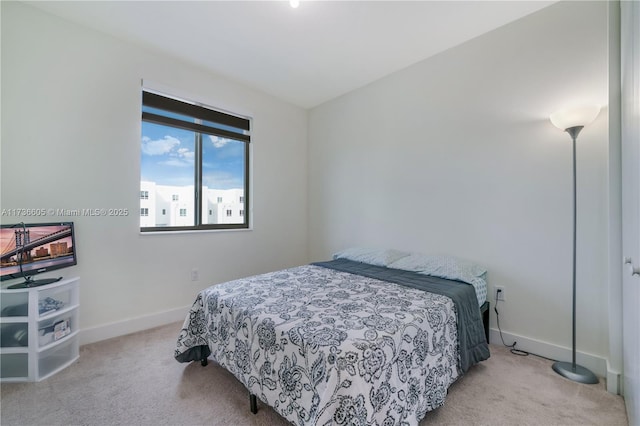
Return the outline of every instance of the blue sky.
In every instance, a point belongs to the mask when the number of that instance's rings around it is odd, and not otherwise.
[[[154,182],[161,185],[171,185],[182,186],[193,185],[194,179],[195,141],[194,132],[142,121],[141,153],[141,180]],[[244,187],[244,142],[237,141],[210,135],[203,135],[203,185],[213,189],[231,189]]]

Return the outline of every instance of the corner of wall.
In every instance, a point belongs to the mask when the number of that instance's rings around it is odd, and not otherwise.
[[[609,359],[607,359],[607,369],[606,382],[607,392],[618,395],[622,395],[621,377],[621,373],[616,369],[612,368],[611,364]]]

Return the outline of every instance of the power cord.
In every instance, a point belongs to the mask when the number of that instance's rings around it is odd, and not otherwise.
[[[496,320],[501,340],[504,346],[510,348],[510,352],[515,355],[522,356],[528,356],[529,354],[528,352],[521,350],[515,348],[517,343],[515,340],[511,345],[507,345],[504,340],[500,326],[499,321],[498,303],[500,299],[498,297],[502,289],[498,289],[496,292],[494,310],[496,314]]]

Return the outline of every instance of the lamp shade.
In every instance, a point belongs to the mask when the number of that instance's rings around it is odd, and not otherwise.
[[[601,107],[598,105],[590,105],[557,111],[550,115],[550,120],[554,126],[562,130],[578,126],[585,126],[593,122],[600,112]]]

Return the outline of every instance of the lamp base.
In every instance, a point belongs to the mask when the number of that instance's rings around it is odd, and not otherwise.
[[[600,382],[596,375],[586,368],[579,365],[568,362],[555,362],[552,366],[553,370],[557,373],[564,377],[576,382],[587,384],[596,384]]]

